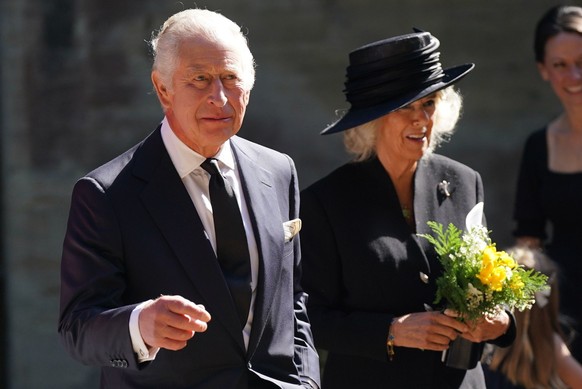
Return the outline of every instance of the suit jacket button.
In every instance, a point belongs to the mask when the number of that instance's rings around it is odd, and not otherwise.
[[[111,359],[110,362],[111,367],[118,368],[126,368],[128,367],[128,363],[126,360],[122,359]]]
[[[419,273],[420,278],[423,283],[428,284],[429,280],[429,276],[426,274],[422,272]]]

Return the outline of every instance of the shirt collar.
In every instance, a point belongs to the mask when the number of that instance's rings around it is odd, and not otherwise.
[[[164,144],[179,175],[182,179],[188,175],[202,164],[207,158],[194,151],[184,144],[175,134],[171,128],[165,116],[161,124],[161,133]],[[222,165],[233,170],[235,169],[235,162],[229,140],[221,145],[221,147],[214,157],[220,161]]]

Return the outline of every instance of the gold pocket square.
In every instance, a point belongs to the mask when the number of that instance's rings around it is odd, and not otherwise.
[[[297,218],[283,223],[283,228],[284,232],[285,242],[289,242],[301,229],[302,224],[301,219]]]

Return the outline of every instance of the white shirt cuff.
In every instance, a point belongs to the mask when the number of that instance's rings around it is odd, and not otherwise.
[[[139,329],[139,316],[141,312],[144,305],[150,301],[146,301],[138,305],[132,312],[130,316],[129,325],[129,330],[132,344],[134,352],[136,353],[138,358],[138,362],[145,362],[154,360],[160,348],[154,348],[148,349],[144,342]]]

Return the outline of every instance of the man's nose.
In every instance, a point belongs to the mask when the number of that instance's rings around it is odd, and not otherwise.
[[[218,79],[213,80],[210,87],[210,92],[208,98],[209,103],[213,104],[219,107],[223,107],[227,102],[227,98],[225,93],[225,89],[221,79],[217,78]]]

